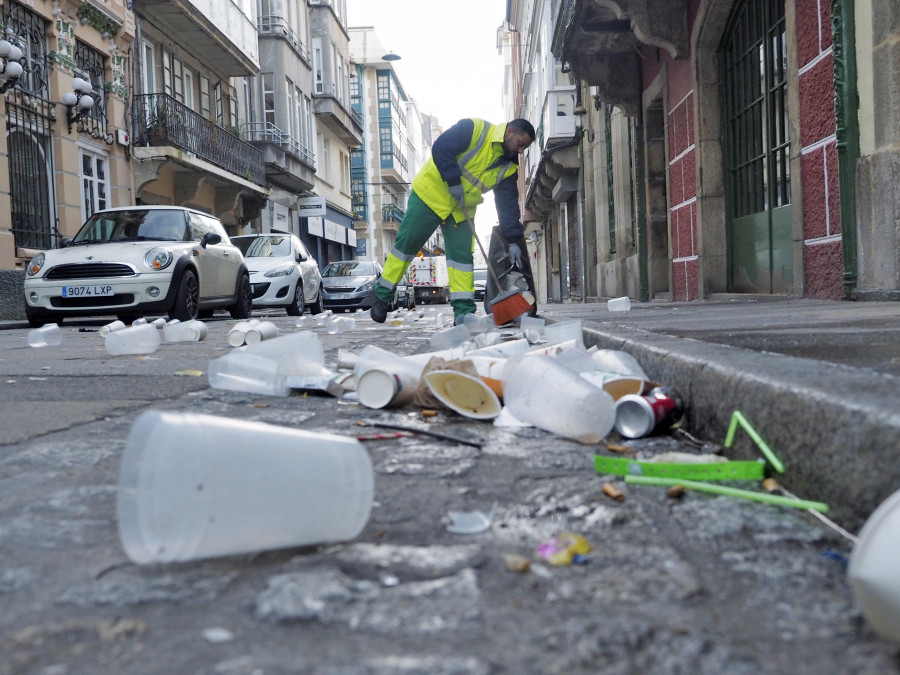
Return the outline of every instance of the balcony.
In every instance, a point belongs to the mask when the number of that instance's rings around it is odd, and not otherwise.
[[[557,59],[570,65],[575,75],[588,84],[597,87],[602,100],[622,108],[630,115],[636,114],[640,104],[640,50],[644,45],[666,50],[674,59],[687,56],[689,45],[687,26],[687,0],[560,0],[557,14],[552,17],[552,52]]]
[[[259,71],[258,34],[250,16],[242,9],[247,3],[234,0],[143,0],[135,5],[135,11],[141,18],[155,24],[180,45],[186,46],[207,65],[220,75],[238,77],[256,75]]]
[[[526,207],[537,217],[553,212],[558,202],[566,201],[577,189],[577,177],[580,166],[577,145],[573,143],[577,133],[575,110],[575,92],[573,87],[546,91],[537,130],[536,146],[526,151],[524,170],[530,185],[526,195]]]
[[[401,223],[406,211],[393,203],[382,204],[382,221],[386,223],[390,222]]]
[[[312,66],[310,49],[300,38],[293,29],[286,21],[284,17],[275,15],[263,15],[258,18],[257,25],[259,38],[272,37],[280,38],[286,42],[300,59],[309,67]]]
[[[329,128],[350,148],[355,148],[361,146],[363,134],[363,125],[361,113],[351,107],[349,109],[341,103],[335,92],[335,85],[327,84],[322,87],[322,92],[317,92],[314,96],[314,107],[318,122],[323,123]]]
[[[210,163],[245,180],[265,186],[265,175],[262,152],[223,128],[213,123],[166,94],[147,94],[134,96],[132,142],[135,147],[170,147],[179,149],[189,154],[182,159],[188,162],[194,158]]]
[[[253,123],[244,125],[243,131],[249,142],[264,155],[265,174],[268,181],[290,191],[308,190],[314,188],[315,160],[314,154],[296,138],[270,123]]]

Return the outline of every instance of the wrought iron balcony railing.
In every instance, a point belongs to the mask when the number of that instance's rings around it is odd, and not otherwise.
[[[272,35],[283,38],[295,51],[298,55],[307,65],[311,65],[311,55],[309,47],[304,43],[288,23],[284,17],[277,15],[263,15],[258,17],[257,22],[257,26],[260,36]]]
[[[389,203],[382,205],[382,221],[388,221],[401,222],[405,213],[405,211],[395,204]]]
[[[261,185],[265,185],[263,153],[258,149],[227,130],[213,123],[168,95],[159,93],[133,96],[133,124],[132,143],[136,146],[173,146],[192,153],[198,157],[241,177]]]
[[[315,167],[315,156],[308,148],[290,134],[284,132],[278,127],[272,123],[265,122],[261,123],[246,123],[243,128],[248,140],[268,142],[278,146],[292,153],[311,167]]]

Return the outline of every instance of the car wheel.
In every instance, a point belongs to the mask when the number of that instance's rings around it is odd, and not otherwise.
[[[310,305],[310,313],[314,315],[322,313],[323,309],[322,291],[321,286],[318,290],[315,300]]]
[[[295,288],[295,292],[293,302],[286,306],[287,314],[291,316],[299,316],[303,314],[305,310],[305,305],[302,284],[298,281]]]
[[[198,319],[209,319],[213,317],[215,310],[211,309],[204,309],[198,311]]]
[[[127,325],[131,325],[138,316],[137,314],[133,313],[120,313],[116,315],[117,319]]]
[[[199,311],[199,286],[197,278],[194,272],[190,270],[185,270],[180,280],[174,303],[169,313],[170,319],[177,319],[181,321],[185,321],[197,318]]]
[[[63,316],[55,316],[33,312],[26,305],[26,316],[29,326],[33,328],[38,328],[46,324],[55,323],[62,325],[64,318]]]
[[[248,276],[245,274],[241,276],[239,283],[236,303],[228,308],[233,319],[246,319],[251,317],[252,313],[252,292]]]

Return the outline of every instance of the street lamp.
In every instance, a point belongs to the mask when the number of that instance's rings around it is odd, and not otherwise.
[[[66,107],[66,111],[68,127],[68,132],[71,133],[73,124],[82,120],[87,114],[93,106],[95,100],[89,95],[93,92],[90,82],[80,77],[75,77],[72,81],[72,87],[73,91],[68,91],[63,94],[62,101]]]
[[[382,60],[388,62],[400,60],[402,58],[392,51],[382,56]]]
[[[0,41],[0,61],[2,61],[2,69],[0,69],[0,94],[4,94],[6,91],[14,86],[23,72],[23,68],[19,61],[22,56],[22,50],[18,47],[4,39]]]

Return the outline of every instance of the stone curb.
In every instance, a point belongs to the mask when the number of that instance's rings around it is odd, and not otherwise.
[[[823,501],[831,506],[829,517],[851,531],[857,530],[879,504],[900,487],[900,388],[895,377],[870,371],[766,352],[759,352],[659,334],[626,327],[617,327],[614,331],[584,327],[584,345],[627,351],[637,359],[652,380],[673,386],[686,398],[686,430],[699,438],[723,444],[733,410],[740,409],[785,465],[785,473],[779,475],[769,467],[766,471],[799,497]],[[744,431],[739,430],[728,456],[738,459],[753,459],[763,456]]]

